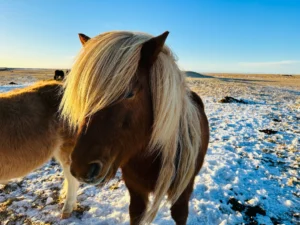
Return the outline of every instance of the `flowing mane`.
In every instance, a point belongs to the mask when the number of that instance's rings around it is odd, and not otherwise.
[[[153,194],[154,199],[144,216],[141,224],[152,222],[164,197],[170,189],[169,200],[173,204],[187,186],[195,172],[195,167],[201,140],[200,121],[197,107],[190,97],[191,93],[186,84],[185,75],[178,67],[175,59],[170,49],[165,46],[152,67],[149,80],[151,88],[154,121],[151,140],[147,151],[157,150],[161,152],[162,160],[162,168]],[[81,51],[70,73],[66,79],[64,86],[65,91],[60,108],[62,116],[75,128],[86,118],[124,97],[129,88],[139,66],[140,54],[143,43],[149,40],[152,36],[143,33],[121,32],[117,31],[104,33],[89,40]],[[177,158],[179,162],[177,166],[175,162]]]

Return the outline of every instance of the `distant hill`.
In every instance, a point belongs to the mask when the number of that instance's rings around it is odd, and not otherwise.
[[[17,68],[9,67],[11,68],[7,67],[0,67],[0,71],[9,71],[13,70],[18,71],[39,71],[43,70],[44,71],[48,70],[49,71],[53,71],[57,69],[62,70],[70,70],[70,68],[21,68],[15,67]]]
[[[192,71],[185,71],[185,72],[187,76],[187,77],[198,78],[214,78],[211,76],[202,74]]]
[[[6,71],[10,69],[5,67],[0,67],[0,71]]]

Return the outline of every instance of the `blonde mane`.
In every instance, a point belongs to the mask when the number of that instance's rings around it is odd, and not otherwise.
[[[149,151],[160,149],[162,157],[162,166],[154,193],[154,199],[144,216],[141,224],[150,223],[154,218],[164,197],[168,193],[171,204],[175,202],[187,186],[195,173],[195,167],[201,141],[200,122],[197,106],[191,99],[190,92],[186,85],[185,74],[181,72],[177,65],[170,49],[165,46],[151,69],[150,80],[154,113],[154,120],[152,137],[149,147]],[[61,105],[62,117],[67,120],[75,128],[87,117],[108,106],[118,99],[123,97],[137,71],[142,45],[152,37],[145,33],[117,32],[104,33],[89,40],[80,53],[64,85],[65,90]],[[179,152],[179,166],[175,169],[175,162],[177,151]]]

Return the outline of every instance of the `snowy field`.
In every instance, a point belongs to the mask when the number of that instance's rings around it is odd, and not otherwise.
[[[210,123],[211,135],[209,148],[204,165],[195,182],[195,189],[190,201],[190,210],[188,224],[203,224],[208,225],[223,224],[300,224],[300,178],[299,174],[300,154],[300,89],[289,89],[281,87],[269,87],[261,85],[242,85],[234,89],[238,85],[221,83],[218,87],[198,80],[189,80],[189,85],[201,95],[205,103],[207,115]],[[93,224],[101,225],[122,224],[129,224],[128,206],[129,202],[129,194],[121,178],[121,172],[103,188],[99,189],[93,186],[82,185],[78,193],[78,207],[70,219],[64,220],[59,219],[62,203],[59,194],[63,179],[60,167],[53,160],[43,167],[24,178],[0,187],[0,224],[82,224],[86,225]],[[162,225],[174,224],[170,216],[168,207],[164,206],[159,212],[153,224]],[[219,100],[229,94],[233,97],[244,100],[247,104],[235,103],[219,103]],[[0,86],[0,91],[8,91],[12,86]],[[265,128],[275,132],[271,134],[262,132]]]

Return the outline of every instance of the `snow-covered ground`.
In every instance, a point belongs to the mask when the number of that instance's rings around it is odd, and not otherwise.
[[[222,87],[226,94],[231,93],[233,97],[245,100],[251,104],[239,104],[233,103],[223,104],[217,102],[226,95],[208,95],[209,91],[203,97],[210,124],[211,134],[210,143],[204,166],[196,178],[194,192],[190,201],[190,210],[188,224],[223,224],[300,224],[300,178],[299,174],[300,152],[300,91],[282,88],[268,87],[258,85],[254,87],[244,87],[252,90],[235,92]],[[129,194],[121,178],[121,172],[102,189],[87,185],[82,185],[78,193],[78,208],[69,220],[59,220],[62,201],[58,198],[63,179],[60,167],[52,160],[43,167],[25,177],[0,188],[0,224],[96,224],[100,225],[113,224],[129,224],[128,208],[129,202]],[[170,216],[168,207],[163,206],[159,212],[153,224],[165,225],[174,224]],[[203,94],[196,81],[190,81],[190,86]],[[278,132],[275,134],[267,134],[259,130],[270,129]],[[8,91],[9,86],[0,87],[0,91]]]
[[[26,86],[32,84],[30,83],[24,83],[26,84],[22,84],[8,85],[1,85],[0,88],[0,92],[7,92],[11,90],[16,89],[22,88]]]

